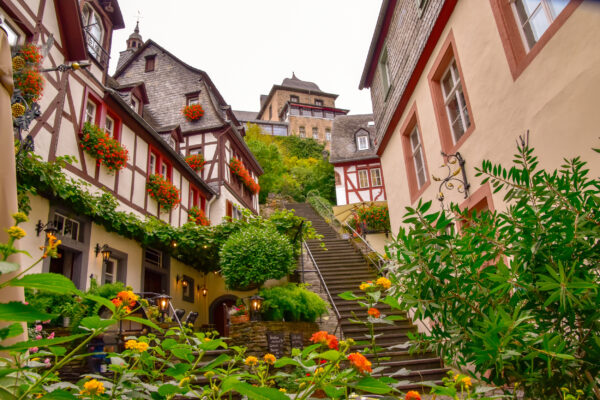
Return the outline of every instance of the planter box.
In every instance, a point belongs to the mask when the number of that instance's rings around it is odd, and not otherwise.
[[[233,320],[229,333],[230,345],[247,347],[247,353],[262,357],[268,352],[267,333],[283,334],[283,349],[284,355],[290,355],[292,349],[290,334],[298,334],[302,336],[302,341],[304,348],[312,344],[309,340],[313,333],[319,331],[318,323],[299,322],[253,321],[242,324],[233,324]]]
[[[231,324],[240,324],[249,322],[249,317],[246,313],[246,315],[235,316],[231,316],[230,318]]]

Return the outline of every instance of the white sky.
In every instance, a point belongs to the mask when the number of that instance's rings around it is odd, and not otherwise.
[[[351,114],[372,113],[369,90],[357,90],[382,0],[188,0],[119,0],[126,26],[113,34],[110,72],[114,72],[119,52],[125,49],[125,41],[133,31],[139,10],[141,15],[140,30],[143,40],[152,39],[188,64],[207,72],[225,99],[236,110],[259,111],[259,94],[268,94],[273,84],[279,84],[294,71],[299,79],[315,82],[324,92],[339,94],[336,107],[350,109]]]

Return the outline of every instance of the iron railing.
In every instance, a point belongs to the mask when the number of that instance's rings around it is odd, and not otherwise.
[[[110,55],[103,47],[101,43],[100,43],[93,37],[89,31],[89,27],[86,27],[85,36],[86,43],[89,54],[99,63],[104,67],[108,66]]]
[[[344,222],[344,228],[349,230],[355,237],[359,238],[369,251],[369,255],[374,254],[376,255],[376,260],[374,260],[370,257],[367,257],[370,263],[374,265],[381,275],[383,274],[386,263],[385,259],[371,246],[365,238],[354,229],[346,222]]]

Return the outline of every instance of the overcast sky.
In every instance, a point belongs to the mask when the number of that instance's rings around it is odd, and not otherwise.
[[[324,92],[339,94],[336,107],[350,109],[351,114],[372,113],[369,90],[358,90],[359,82],[382,0],[212,0],[120,0],[119,4],[127,27],[114,32],[110,72],[114,72],[119,52],[125,49],[125,40],[133,32],[139,10],[140,16],[140,32],[144,40],[151,38],[185,62],[207,72],[225,99],[236,110],[259,111],[259,94],[268,94],[273,84],[280,84],[283,79],[295,73],[299,79],[315,82]]]

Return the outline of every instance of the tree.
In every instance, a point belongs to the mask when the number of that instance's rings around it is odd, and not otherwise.
[[[526,398],[561,398],[561,388],[565,387],[572,393],[581,389],[588,399],[594,393],[600,399],[598,377],[600,373],[600,276],[598,269],[600,258],[600,181],[589,178],[585,163],[578,158],[566,161],[558,171],[550,172],[538,168],[538,162],[531,149],[523,143],[510,170],[485,160],[476,173],[497,192],[503,190],[508,207],[506,211],[473,213],[453,205],[450,211],[430,212],[431,202],[419,203],[415,209],[409,208],[404,221],[409,226],[401,230],[387,254],[395,256],[397,264],[391,268],[396,293],[386,301],[405,310],[415,309],[415,318],[434,320],[431,335],[413,335],[415,345],[438,351],[450,363],[463,368],[470,365],[478,378],[500,386],[508,384],[524,390]],[[457,233],[453,226],[461,226]]]

